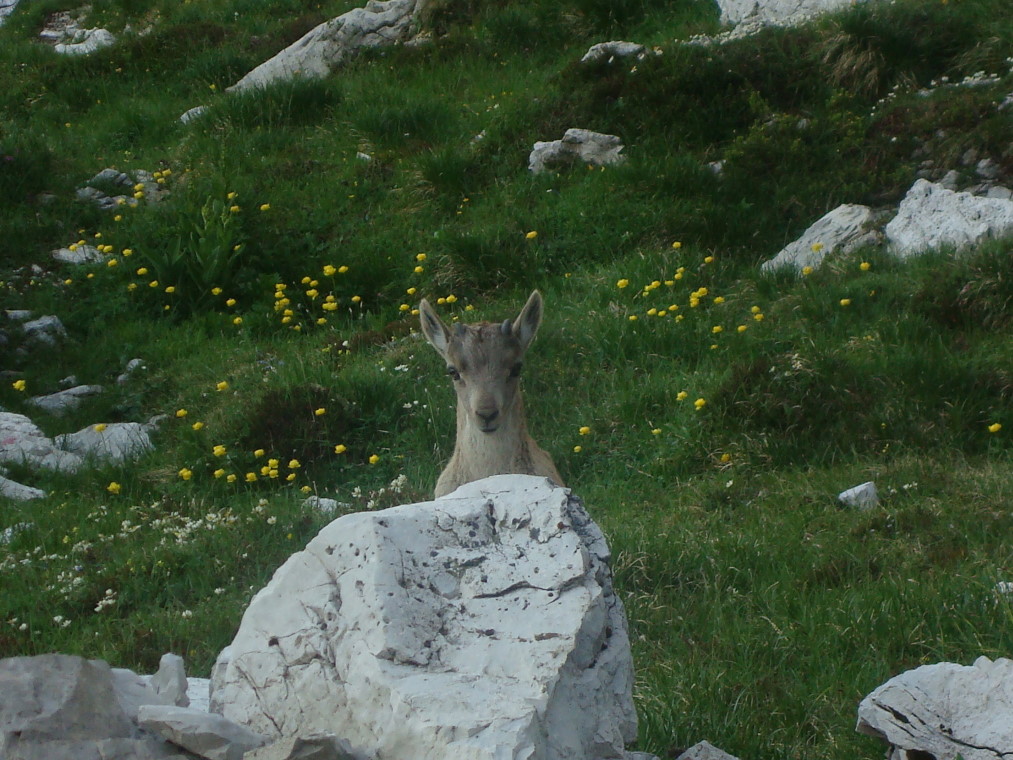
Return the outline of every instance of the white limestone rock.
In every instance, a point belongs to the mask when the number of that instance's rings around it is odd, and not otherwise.
[[[9,15],[14,11],[20,0],[0,0],[0,26],[2,26]]]
[[[567,165],[578,163],[595,166],[609,166],[621,164],[627,159],[621,153],[624,147],[619,137],[582,129],[572,128],[567,130],[562,139],[548,142],[539,141],[535,143],[529,157],[529,171],[536,174],[546,171],[552,166]]]
[[[642,44],[624,41],[609,41],[592,45],[582,58],[580,63],[596,62],[602,60],[609,60],[616,58],[638,57],[638,59],[644,57],[646,49]]]
[[[46,497],[46,492],[40,489],[22,484],[0,475],[0,497],[18,501],[27,501]]]
[[[127,710],[137,695],[133,690],[136,685],[122,675],[130,671],[113,671],[105,662],[58,654],[0,659],[0,756],[8,760],[104,760],[108,758],[130,758],[134,760],[185,760],[184,756],[162,740],[145,734],[133,723]]]
[[[886,236],[892,251],[902,258],[945,247],[963,249],[977,245],[987,240],[1013,235],[1013,201],[994,198],[981,198],[966,192],[955,192],[920,178],[913,185],[900,205],[896,217],[886,225]]]
[[[57,53],[67,55],[87,55],[116,43],[116,37],[109,31],[102,28],[94,28],[90,29],[77,29],[68,42],[57,42],[54,49]]]
[[[148,686],[168,704],[181,707],[189,707],[190,701],[187,692],[188,686],[183,659],[179,656],[171,653],[166,653],[160,658],[159,669],[148,681]]]
[[[351,509],[351,505],[329,498],[312,495],[304,499],[303,507],[317,511],[324,515],[328,516],[332,515],[337,511],[339,507],[349,509]]]
[[[245,727],[217,715],[190,708],[171,705],[143,705],[138,712],[138,724],[142,728],[208,760],[241,760],[245,753],[263,746],[266,742],[265,737]]]
[[[286,737],[261,748],[245,753],[243,760],[360,760],[347,743],[331,734],[316,734],[302,737]]]
[[[62,263],[74,265],[97,262],[102,261],[105,257],[95,246],[85,245],[77,246],[73,249],[67,248],[61,248],[53,251],[51,255],[54,260]]]
[[[25,402],[56,416],[60,416],[78,408],[84,399],[102,393],[105,389],[100,385],[80,385],[47,395],[32,397]]]
[[[879,503],[878,493],[874,482],[869,481],[841,492],[838,496],[838,500],[842,505],[857,508],[863,510],[875,508]]]
[[[838,207],[822,217],[805,231],[802,236],[784,248],[774,257],[761,265],[761,271],[768,272],[789,266],[800,273],[805,267],[818,268],[827,256],[836,253],[846,254],[862,246],[876,244],[879,240],[878,233],[870,228],[874,218],[871,209],[862,205],[846,204]]]
[[[86,460],[91,459],[115,463],[121,463],[135,459],[154,448],[149,435],[151,428],[148,424],[130,422],[126,423],[110,423],[103,425],[91,425],[74,433],[61,435],[55,437],[55,446],[78,455]]]
[[[636,719],[631,694],[633,672],[624,610],[612,589],[607,543],[578,500],[543,477],[502,475],[471,483],[436,501],[343,516],[324,528],[304,549],[291,557],[251,602],[233,642],[227,664],[214,668],[212,701],[226,717],[271,737],[327,733],[345,738],[358,753],[394,760],[576,760],[624,757],[624,744],[636,738]]]
[[[868,695],[859,706],[857,732],[881,738],[891,745],[890,760],[912,760],[931,756],[937,760],[994,760],[1008,756],[1013,745],[1013,660],[979,657],[972,666],[944,663],[923,666],[894,677]]]
[[[427,0],[369,0],[365,7],[354,9],[313,29],[296,42],[250,72],[227,90],[240,91],[267,86],[275,82],[301,77],[325,77],[344,62],[346,58],[363,48],[378,47],[408,41],[417,16]]]
[[[45,315],[33,320],[23,322],[21,326],[26,342],[33,345],[51,348],[55,348],[61,341],[66,339],[67,335],[66,329],[58,317],[51,315]]]
[[[788,25],[797,24],[821,14],[845,9],[863,0],[717,0],[721,13],[721,24],[757,23],[765,25]]]
[[[83,459],[76,454],[59,449],[29,418],[23,415],[9,412],[0,412],[0,462],[23,464],[36,469],[45,469],[69,473],[77,472],[83,465]]]
[[[208,112],[208,106],[200,105],[189,109],[179,117],[179,121],[183,124],[187,124],[198,119]]]
[[[724,751],[705,740],[691,747],[678,756],[677,760],[737,760],[736,757]]]

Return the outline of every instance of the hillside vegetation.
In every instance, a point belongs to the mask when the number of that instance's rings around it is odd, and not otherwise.
[[[944,250],[902,262],[875,248],[836,258],[808,276],[760,275],[758,265],[839,203],[897,204],[921,170],[974,172],[960,161],[969,150],[997,161],[1007,187],[1013,175],[1012,111],[996,107],[1012,90],[1013,22],[1006,0],[896,0],[713,47],[678,42],[718,31],[718,12],[709,0],[437,0],[426,18],[430,44],[369,52],[330,77],[231,96],[224,88],[319,23],[355,6],[340,0],[94,0],[89,23],[125,33],[116,45],[85,58],[60,57],[34,38],[50,13],[75,7],[61,0],[32,0],[0,27],[0,303],[61,317],[72,337],[60,352],[0,353],[0,406],[30,415],[50,436],[90,425],[168,415],[151,454],[136,462],[59,476],[10,466],[9,476],[50,493],[38,502],[0,502],[0,528],[26,523],[0,551],[0,657],[62,650],[151,673],[166,650],[184,655],[193,674],[203,675],[234,633],[246,603],[279,564],[332,518],[302,504],[308,492],[336,498],[353,511],[427,499],[453,447],[454,397],[440,359],[419,337],[413,309],[426,296],[448,320],[513,318],[532,288],[544,293],[547,317],[526,361],[524,388],[532,432],[608,535],[634,638],[641,749],[666,757],[704,738],[745,760],[880,758],[882,746],[852,731],[858,700],[892,675],[924,663],[1011,655],[1013,606],[994,586],[1013,576],[1013,241],[999,241],[959,255]],[[534,141],[558,139],[571,126],[620,135],[628,161],[621,167],[529,175],[526,159]],[[105,167],[156,171],[169,196],[107,211],[75,199],[75,190]],[[25,404],[69,375],[108,388],[68,417],[48,418]],[[640,61],[578,63],[592,42],[631,38],[658,50]],[[54,264],[49,251],[79,243],[109,246],[106,262],[72,267]],[[877,482],[883,503],[868,512],[841,508],[836,493],[869,479]],[[113,381],[134,356],[148,367],[123,386]],[[201,103],[209,113],[186,126],[177,117]],[[980,72],[997,76],[972,87],[955,84]]]

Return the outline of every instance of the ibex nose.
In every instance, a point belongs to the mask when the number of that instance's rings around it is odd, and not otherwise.
[[[499,409],[492,409],[490,410],[477,410],[476,413],[479,418],[483,421],[483,428],[489,428],[499,415]]]

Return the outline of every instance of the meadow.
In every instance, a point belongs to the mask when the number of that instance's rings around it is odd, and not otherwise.
[[[58,355],[0,347],[0,406],[28,415],[50,435],[166,414],[153,451],[135,462],[60,476],[11,465],[8,476],[49,492],[45,500],[0,503],[0,529],[19,526],[0,547],[0,656],[70,652],[151,673],[167,650],[184,656],[192,675],[207,675],[255,590],[332,517],[302,505],[308,494],[336,498],[348,512],[428,499],[453,446],[454,396],[440,360],[418,333],[417,302],[425,296],[448,321],[513,318],[535,287],[546,297],[545,321],[526,361],[524,389],[531,431],[608,536],[634,642],[641,749],[666,758],[704,738],[745,760],[880,758],[883,746],[853,731],[858,701],[893,675],[925,663],[1007,656],[1013,651],[1013,604],[995,585],[1013,577],[1013,240],[899,260],[876,247],[833,258],[811,274],[760,274],[758,265],[841,202],[890,209],[923,171],[958,170],[973,183],[967,152],[996,160],[1008,187],[1013,171],[1011,112],[997,107],[1013,89],[1013,23],[1004,0],[907,0],[855,7],[810,24],[709,47],[679,41],[719,31],[717,8],[705,0],[433,1],[423,22],[432,42],[364,53],[332,76],[231,95],[224,88],[317,24],[356,6],[343,0],[94,0],[90,20],[123,35],[116,45],[85,58],[62,58],[33,39],[49,14],[75,6],[62,0],[37,0],[19,7],[0,32],[0,304],[60,316],[71,336]],[[621,136],[627,163],[606,169],[578,166],[532,177],[526,159],[534,141],[556,139],[573,126]],[[75,198],[75,190],[105,167],[153,172],[168,195],[105,211]],[[70,374],[108,389],[65,418],[46,418],[25,404]],[[579,64],[591,43],[630,38],[652,50],[645,59]],[[869,479],[877,483],[882,503],[869,511],[842,508],[836,494]],[[51,261],[53,248],[102,245],[104,261],[68,267]],[[147,366],[124,386],[113,380],[135,356]],[[177,118],[196,104],[209,112],[187,125]]]

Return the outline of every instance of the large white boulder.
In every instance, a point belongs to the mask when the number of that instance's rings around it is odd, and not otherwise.
[[[912,186],[900,205],[896,217],[887,224],[885,231],[891,250],[903,257],[920,254],[935,249],[949,247],[960,249],[971,247],[990,239],[1013,235],[1013,200],[979,197],[966,192],[956,192],[924,179],[919,179]]]
[[[721,13],[721,20],[723,24],[757,23],[769,25],[784,25],[795,24],[817,15],[845,9],[863,0],[717,0]]]
[[[80,469],[84,460],[76,454],[57,448],[51,440],[26,416],[9,412],[0,412],[0,463],[23,464],[32,467],[72,473]]]
[[[239,91],[266,86],[275,82],[301,77],[325,77],[350,55],[363,48],[377,47],[406,41],[410,36],[414,23],[426,0],[369,0],[364,8],[357,8],[320,25],[264,63],[258,66],[229,88],[229,91]]]
[[[857,730],[861,733],[881,738],[891,745],[889,760],[912,760],[930,757],[936,760],[996,760],[1009,755],[1013,746],[1013,661],[1004,658],[993,661],[981,656],[972,666],[944,663],[923,666],[894,677],[867,696],[859,705]]]
[[[818,268],[827,256],[836,253],[846,254],[864,245],[876,244],[879,240],[878,234],[870,228],[873,218],[872,210],[864,205],[846,204],[837,207],[822,217],[805,231],[802,236],[785,247],[773,258],[762,264],[761,270],[766,272],[789,267],[801,272],[805,267]]]
[[[213,703],[226,717],[270,737],[331,733],[347,740],[357,752],[390,760],[575,760],[624,757],[624,744],[636,738],[636,719],[631,694],[633,671],[624,609],[612,588],[607,544],[577,498],[539,476],[502,475],[471,483],[435,501],[340,517],[322,530],[304,549],[291,557],[250,603],[231,647],[229,660],[213,677]]]

